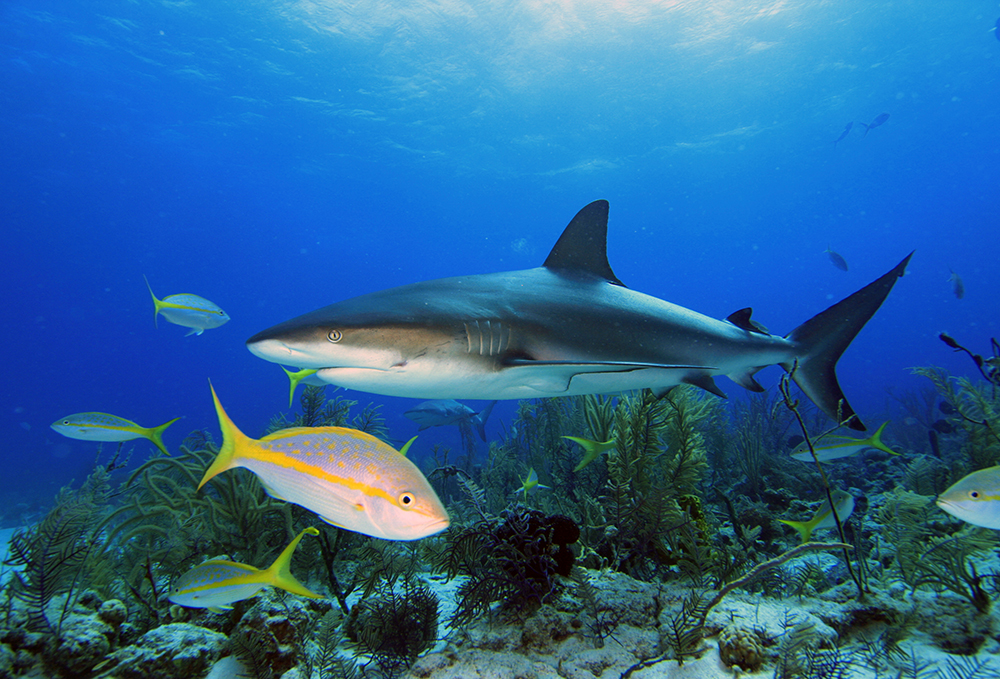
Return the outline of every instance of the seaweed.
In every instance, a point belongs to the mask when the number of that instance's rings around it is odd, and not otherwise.
[[[106,469],[98,466],[78,491],[64,487],[57,495],[54,506],[37,525],[17,531],[11,539],[7,564],[22,567],[11,581],[11,595],[27,605],[29,630],[58,635],[66,616],[71,609],[88,572],[88,561],[94,551],[101,547],[108,490]],[[58,595],[66,595],[57,621],[54,625],[45,613],[48,605]]]
[[[779,638],[778,652],[773,673],[773,679],[797,679],[804,676],[810,663],[810,655],[813,649],[818,645],[818,641],[814,625],[807,620],[799,618],[786,609],[784,619],[782,623],[782,632]]]
[[[986,679],[997,676],[998,668],[988,659],[968,657],[948,658],[944,667],[935,670],[934,675],[936,679]]]
[[[332,610],[326,613],[320,620],[317,627],[315,638],[318,650],[312,664],[318,673],[320,679],[357,679],[358,673],[354,665],[346,662],[337,652],[337,647],[342,637],[340,630],[342,617]],[[311,676],[311,671],[307,674]]]
[[[331,399],[326,399],[325,394],[326,387],[307,385],[300,396],[301,412],[289,420],[283,412],[272,417],[264,433],[269,434],[282,429],[294,427],[324,427],[329,426],[348,427],[368,433],[387,442],[388,432],[384,418],[381,414],[379,405],[368,404],[360,414],[351,417],[351,409],[359,402],[337,395]]]
[[[437,639],[439,602],[437,596],[425,585],[408,578],[395,585],[383,581],[376,596],[364,599],[353,607],[345,624],[345,636],[354,644],[356,656],[369,654],[384,678],[391,679],[410,666],[418,656],[430,647]]]
[[[683,601],[681,610],[670,619],[668,627],[663,635],[663,639],[668,648],[672,658],[677,660],[679,665],[683,665],[685,658],[695,657],[700,653],[705,635],[704,630],[704,625],[710,606],[699,593],[692,592]]]
[[[973,552],[983,549],[987,545],[977,543],[968,539],[953,537],[933,543],[913,564],[913,568],[907,581],[913,591],[926,585],[938,591],[946,589],[968,600],[980,614],[986,613],[990,610],[992,602],[983,585],[986,580],[1000,581],[1000,573],[994,571],[980,576],[970,557]]]

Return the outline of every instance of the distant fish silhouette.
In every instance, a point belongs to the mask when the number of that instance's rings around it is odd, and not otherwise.
[[[835,145],[840,141],[847,137],[853,125],[853,121],[847,124],[844,130],[841,134],[833,143]]]
[[[950,434],[955,432],[955,427],[951,423],[944,419],[939,419],[933,423],[931,429],[941,434]]]
[[[943,401],[938,404],[938,409],[943,413],[949,415],[954,414],[958,411],[949,401]]]
[[[828,244],[828,248],[823,252],[827,253],[831,262],[836,268],[846,272],[848,269],[848,265],[845,259],[838,253],[832,250]]]
[[[950,282],[952,286],[952,291],[957,299],[963,299],[965,292],[964,283],[960,276],[951,269],[951,273],[948,282]]]
[[[882,113],[876,117],[871,124],[860,123],[866,126],[865,137],[867,134],[870,130],[883,124],[889,119],[890,115],[887,113]]]

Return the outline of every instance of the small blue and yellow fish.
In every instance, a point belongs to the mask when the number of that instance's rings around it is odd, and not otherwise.
[[[290,563],[294,550],[305,535],[319,535],[317,528],[309,527],[299,533],[267,569],[262,570],[250,565],[221,559],[209,560],[189,570],[176,581],[170,591],[168,598],[173,603],[192,608],[205,608],[218,613],[232,608],[232,604],[254,596],[266,586],[273,586],[300,596],[311,598],[323,598],[303,586],[290,572]]]
[[[948,281],[951,285],[954,296],[958,299],[963,299],[965,292],[964,282],[958,274],[952,270],[950,270],[950,275]]]
[[[522,484],[521,488],[516,490],[511,494],[523,493],[525,505],[527,503],[528,493],[540,488],[550,490],[549,486],[544,485],[539,482],[539,476],[532,466],[530,469],[529,467],[527,478],[518,477]]]
[[[836,528],[836,521],[831,510],[829,499],[825,499],[815,514],[809,521],[803,522],[779,519],[779,521],[796,529],[799,533],[803,543],[808,542],[813,531],[819,529]],[[837,489],[831,493],[834,505],[837,509],[836,513],[842,523],[846,521],[852,513],[855,506],[855,499],[850,493]]]
[[[956,518],[977,526],[994,529],[1000,529],[1000,466],[995,466],[970,473],[941,493],[936,502],[939,507]]]
[[[848,123],[847,123],[844,130],[838,138],[833,142],[835,146],[840,141],[847,137],[851,130],[853,126],[853,121]]]
[[[254,472],[270,496],[305,507],[325,521],[345,529],[388,540],[414,540],[440,532],[448,527],[450,518],[435,492],[419,469],[401,453],[377,438],[362,431],[340,427],[300,427],[281,430],[258,440],[251,439],[241,432],[226,414],[213,388],[212,393],[224,440],[220,452],[199,483],[199,489],[215,476],[231,468],[242,467]]]
[[[841,255],[831,249],[829,245],[824,252],[829,255],[828,256],[832,264],[838,269],[846,272],[849,268],[845,258]]]
[[[584,438],[571,436],[562,436],[562,438],[578,443],[585,451],[584,455],[573,471],[574,473],[580,471],[596,459],[604,452],[613,448],[616,446],[616,438],[605,442],[599,442]]]
[[[867,136],[868,132],[876,127],[880,126],[886,122],[889,118],[891,114],[885,113],[881,113],[875,118],[871,124],[861,123],[866,129],[863,138]]]
[[[107,442],[121,442],[141,438],[147,438],[165,454],[170,456],[162,440],[162,432],[181,417],[175,418],[157,427],[145,428],[133,422],[111,414],[96,412],[85,412],[62,417],[51,425],[52,429],[67,437],[81,440]]]
[[[889,421],[881,425],[873,435],[864,439],[859,439],[847,436],[833,435],[826,437],[840,439],[839,442],[827,445],[814,445],[814,450],[819,461],[825,461],[849,457],[871,448],[877,449],[892,455],[900,455],[882,443],[881,436]],[[793,459],[810,462],[814,460],[807,446],[804,442],[799,444],[791,455]]]
[[[219,306],[208,300],[197,295],[187,293],[170,295],[161,300],[155,296],[148,281],[144,275],[146,284],[154,303],[154,325],[156,325],[158,316],[163,315],[169,322],[191,329],[185,336],[202,334],[204,330],[216,328],[228,322],[230,318]]]

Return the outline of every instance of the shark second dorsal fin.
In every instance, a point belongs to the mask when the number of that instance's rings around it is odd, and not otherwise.
[[[613,284],[625,287],[612,270],[607,258],[607,227],[609,204],[607,200],[597,200],[582,208],[568,225],[543,264],[545,268],[563,272],[584,273],[602,278]]]

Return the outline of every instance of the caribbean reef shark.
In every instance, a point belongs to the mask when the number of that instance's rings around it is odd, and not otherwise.
[[[771,335],[751,318],[752,309],[745,307],[721,321],[628,288],[614,275],[607,258],[608,201],[598,200],[584,207],[570,222],[541,267],[527,270],[436,279],[375,292],[345,300],[285,322],[252,336],[246,343],[250,351],[265,360],[317,370],[317,377],[332,384],[378,394],[426,399],[515,399],[603,393],[649,388],[660,394],[679,384],[691,384],[724,397],[713,377],[724,374],[746,389],[764,391],[753,375],[767,365],[781,365],[822,412],[858,430],[866,430],[843,395],[835,374],[836,361],[888,295],[913,253],[877,280],[782,336]]]

